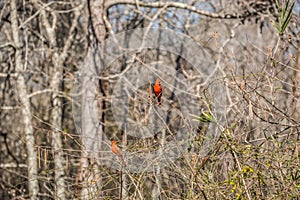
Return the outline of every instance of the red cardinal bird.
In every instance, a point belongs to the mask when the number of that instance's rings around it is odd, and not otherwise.
[[[126,164],[123,157],[121,152],[117,145],[116,140],[112,140],[111,143],[111,148],[112,152],[118,156],[122,162],[125,167],[126,165]]]
[[[161,82],[159,78],[158,77],[154,85],[153,86],[153,91],[157,99],[159,107],[160,105],[161,107],[161,102],[162,92],[163,88],[162,90]]]

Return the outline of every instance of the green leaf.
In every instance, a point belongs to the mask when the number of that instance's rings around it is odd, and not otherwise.
[[[276,0],[276,4],[278,11],[278,12],[282,13],[280,15],[279,23],[278,24],[274,22],[273,23],[274,26],[280,35],[283,34],[291,19],[293,10],[295,3],[296,2],[290,3],[290,0],[289,0],[284,4],[282,4],[282,8],[280,9],[279,5],[279,1],[277,0]]]
[[[278,10],[280,9],[278,0],[276,0],[276,6]]]
[[[280,30],[277,24],[274,22],[274,25],[277,31],[280,32]]]
[[[238,124],[237,121],[233,126],[232,124],[231,130],[234,131]]]
[[[295,4],[295,2],[293,2],[292,6],[291,6],[288,14],[284,22],[282,27],[282,31],[286,31],[285,30],[291,19],[292,15],[293,8]]]
[[[191,116],[195,118],[195,120],[202,122],[211,122],[215,123],[216,121],[212,115],[208,112],[202,112],[200,116],[190,114]]]
[[[285,7],[284,12],[286,12],[290,3],[290,0],[288,0]]]
[[[280,24],[281,26],[285,15],[285,10],[283,9],[281,13],[280,20]]]

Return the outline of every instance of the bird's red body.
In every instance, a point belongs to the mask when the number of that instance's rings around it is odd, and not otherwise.
[[[153,90],[155,95],[157,99],[158,105],[161,106],[161,102],[162,92],[163,88],[162,90],[161,82],[159,78],[158,77],[154,85],[153,86]]]
[[[111,143],[111,148],[112,152],[118,156],[121,160],[124,166],[126,166],[126,164],[121,152],[117,145],[116,140],[112,140]]]
[[[112,140],[111,143],[111,148],[113,153],[117,155],[120,155],[121,153],[116,143],[116,140]]]

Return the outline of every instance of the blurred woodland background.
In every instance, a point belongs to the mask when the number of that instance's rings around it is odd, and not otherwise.
[[[160,1],[144,0],[76,0],[72,1],[22,0],[1,0],[0,5],[0,105],[0,199],[219,199],[298,199],[300,192],[300,43],[300,2],[283,0],[238,0],[234,1],[216,0],[208,1],[204,0]],[[84,127],[75,127],[72,110],[75,95],[72,91],[79,72],[85,67],[83,63],[88,53],[92,52],[110,36],[128,30],[147,27],[166,28],[188,36],[209,53],[207,57],[201,59],[218,66],[218,76],[226,87],[223,95],[227,99],[225,124],[221,128],[221,135],[206,156],[199,156],[199,150],[206,136],[206,129],[209,123],[216,123],[209,119],[215,113],[209,113],[209,104],[212,95],[206,91],[208,84],[203,82],[197,71],[184,59],[170,53],[147,49],[137,53],[128,52],[127,57],[120,57],[115,64],[99,76],[97,90],[98,119],[100,126],[99,134],[104,134],[109,138],[117,139],[118,144],[131,152],[139,150],[150,151],[157,142],[168,142],[161,135],[142,140],[124,136],[124,131],[119,130],[112,116],[113,87],[116,82],[128,68],[128,59],[134,57],[133,62],[147,63],[154,62],[165,62],[188,81],[188,88],[194,88],[194,96],[200,100],[196,105],[202,110],[195,138],[191,141],[188,158],[184,155],[175,162],[166,167],[150,173],[133,173],[114,169],[97,162],[92,155],[85,153],[83,143]],[[131,119],[136,121],[147,112],[147,107],[156,107],[155,103],[151,104],[145,103],[137,96],[130,99]],[[171,91],[166,88],[162,101],[163,107],[171,104],[178,107],[177,100]],[[170,114],[166,129],[175,134],[178,127],[177,115]],[[147,88],[139,88],[141,96],[147,97],[148,93]],[[166,86],[169,80],[162,78],[162,86]],[[79,117],[75,122],[82,123],[83,119]]]

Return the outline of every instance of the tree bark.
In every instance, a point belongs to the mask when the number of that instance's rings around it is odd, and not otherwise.
[[[80,6],[76,7],[74,14],[75,14],[69,31],[68,37],[65,42],[65,45],[61,54],[59,56],[58,52],[54,52],[52,59],[53,68],[52,73],[53,71],[52,78],[50,83],[50,87],[53,92],[51,98],[53,108],[51,113],[52,135],[52,146],[54,150],[55,178],[56,189],[55,196],[60,200],[66,199],[65,180],[65,174],[64,169],[65,163],[65,159],[63,155],[63,147],[61,139],[62,129],[62,101],[59,95],[60,88],[61,84],[61,80],[63,75],[63,63],[67,56],[67,52],[71,45],[73,38],[74,31],[77,25],[77,22],[80,15],[82,9],[83,9],[86,1],[82,0]],[[57,40],[54,29],[50,25],[45,11],[41,10],[42,23],[46,30],[50,43],[50,47],[57,47]]]
[[[294,73],[293,81],[294,83],[293,89],[294,99],[295,99],[293,103],[294,103],[293,108],[294,106],[294,110],[295,110],[293,115],[294,119],[298,120],[300,116],[300,99],[299,101],[300,93],[300,59],[300,43],[298,47],[298,50],[296,56],[296,62],[294,66],[295,66]]]
[[[15,0],[10,0],[11,17],[11,21],[12,35],[15,48],[15,67],[18,74],[17,79],[17,84],[18,94],[21,106],[21,110],[23,118],[25,135],[26,140],[26,144],[28,168],[28,179],[29,184],[28,186],[30,197],[32,200],[38,199],[39,186],[37,177],[38,173],[37,164],[37,153],[35,147],[35,140],[33,132],[30,104],[28,97],[26,83],[23,72],[23,66],[21,61],[21,57],[19,37],[18,21],[17,16],[17,11],[16,4]]]
[[[61,126],[62,118],[61,120],[62,114],[62,103],[58,93],[60,89],[60,83],[62,76],[63,71],[62,62],[63,62],[59,57],[58,52],[54,52],[52,59],[52,63],[54,66],[52,72],[54,73],[50,76],[52,77],[50,84],[50,89],[53,91],[51,96],[52,108],[51,114],[52,134],[52,147],[54,151],[54,156],[55,176],[54,180],[55,184],[55,198],[62,200],[66,199],[65,184],[64,160],[63,153],[63,148],[61,138]],[[41,14],[42,25],[44,26],[48,37],[50,41],[50,48],[56,47],[56,37],[55,32],[47,19],[46,11],[41,10],[40,14]]]
[[[106,9],[104,5],[105,0],[88,0],[88,9],[90,17],[89,26],[88,37],[90,38],[90,42],[87,59],[89,59],[87,67],[82,65],[81,71],[83,75],[84,74],[82,82],[82,88],[88,88],[88,90],[83,93],[81,105],[82,114],[81,131],[82,131],[81,135],[84,137],[88,136],[88,138],[83,138],[83,140],[88,140],[92,138],[97,141],[93,147],[93,152],[100,152],[101,148],[102,134],[103,134],[101,122],[96,132],[92,130],[95,124],[95,120],[102,121],[103,118],[102,113],[102,109],[104,102],[100,96],[104,96],[99,89],[100,88],[96,84],[88,85],[90,77],[89,76],[94,74],[97,70],[101,71],[101,69],[96,69],[99,65],[99,63],[94,63],[94,59],[91,59],[93,54],[97,53],[97,47],[100,43],[104,41],[107,34],[104,19],[105,14],[106,16]],[[92,157],[84,148],[82,154],[81,161],[80,178],[83,183],[83,187],[80,194],[82,199],[94,197],[100,198],[101,194],[101,175],[97,167],[98,163],[93,159],[88,159]],[[99,102],[94,102],[93,108],[97,109],[94,113],[90,113],[89,109],[91,105],[87,100],[89,97],[94,98],[96,93],[99,98]],[[93,115],[97,112],[97,116]],[[90,142],[88,141],[85,144]],[[97,182],[93,181],[97,180]]]

